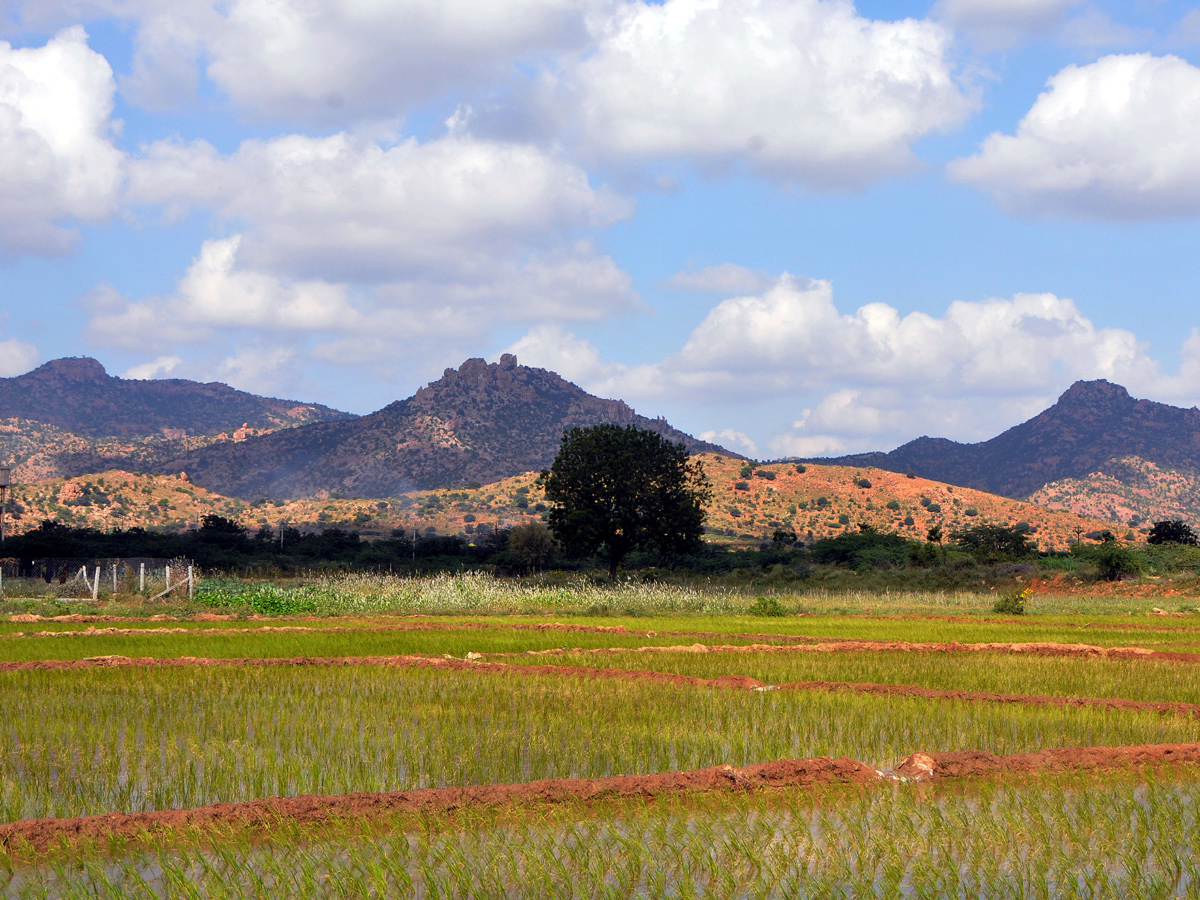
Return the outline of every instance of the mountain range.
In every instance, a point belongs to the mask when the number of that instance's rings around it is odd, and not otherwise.
[[[321,422],[351,420],[356,416],[316,404],[262,397],[232,388],[222,383],[201,383],[179,379],[136,380],[110,376],[98,361],[85,357],[56,359],[20,376],[0,379],[0,418],[14,418],[41,422],[78,435],[95,437],[112,436],[128,437],[206,435],[242,429],[269,430]]]
[[[870,466],[896,472],[910,472],[926,478],[1022,500],[1049,484],[1069,479],[1082,479],[1125,457],[1136,457],[1161,469],[1200,473],[1200,409],[1184,409],[1144,399],[1134,399],[1124,387],[1102,380],[1074,382],[1047,410],[989,440],[969,445],[941,438],[920,437],[887,453],[865,453],[812,461],[835,465]]]
[[[737,454],[685,434],[663,420],[642,417],[622,401],[597,398],[549,370],[522,366],[508,353],[495,364],[472,358],[406,398],[362,417],[317,404],[257,396],[217,383],[204,384],[180,379],[141,381],[109,376],[99,362],[86,358],[54,360],[18,378],[0,378],[0,463],[14,467],[15,480],[26,483],[114,470],[177,475],[184,471],[195,485],[242,501],[349,497],[386,498],[409,492],[490,483],[548,466],[566,429],[603,423],[630,424],[653,430],[697,453]],[[1200,505],[1200,411],[1134,398],[1121,386],[1100,380],[1075,382],[1049,409],[989,440],[973,444],[923,436],[892,451],[808,460],[831,465],[883,469],[1129,524],[1174,515],[1192,518]]]
[[[506,353],[497,364],[471,358],[413,395],[362,418],[318,405],[256,397],[228,387],[180,380],[136,381],[111,377],[92,359],[57,360],[18,378],[0,379],[0,434],[0,456],[18,468],[17,477],[63,477],[116,469],[165,474],[184,471],[195,484],[231,497],[286,499],[309,496],[389,497],[413,490],[491,482],[550,465],[566,428],[606,423],[629,424],[653,430],[695,452],[733,453],[676,430],[664,420],[640,416],[622,401],[597,398],[550,371],[518,365],[517,357]]]

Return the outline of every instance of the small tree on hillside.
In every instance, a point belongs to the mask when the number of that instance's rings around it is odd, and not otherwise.
[[[551,530],[569,552],[579,555],[601,553],[607,558],[610,577],[615,578],[617,568],[628,553],[635,549],[655,549],[666,554],[698,548],[707,504],[712,494],[700,462],[691,460],[683,444],[672,444],[657,433],[632,426],[606,424],[587,428],[573,428],[563,436],[560,449],[550,469],[542,472],[540,482],[551,507],[546,518]]]
[[[1194,546],[1200,543],[1200,539],[1194,530],[1182,520],[1177,519],[1173,520],[1164,520],[1155,522],[1147,538],[1149,544],[1164,544],[1173,543]]]

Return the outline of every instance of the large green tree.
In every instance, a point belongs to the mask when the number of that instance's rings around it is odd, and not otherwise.
[[[546,521],[568,552],[579,555],[602,554],[608,561],[610,577],[614,577],[622,560],[633,549],[655,549],[666,554],[698,548],[707,504],[712,494],[700,460],[691,460],[683,444],[673,444],[657,433],[635,427],[606,424],[587,428],[574,428],[564,434],[558,453],[550,469],[542,472],[540,482],[551,505]]]

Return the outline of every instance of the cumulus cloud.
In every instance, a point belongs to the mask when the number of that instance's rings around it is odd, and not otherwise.
[[[184,361],[181,357],[173,355],[158,356],[149,362],[133,366],[123,373],[122,378],[134,380],[148,380],[161,377],[169,374],[177,368]]]
[[[10,377],[22,374],[37,366],[41,361],[41,355],[37,348],[33,345],[15,338],[11,338],[0,342],[0,377]]]
[[[226,239],[207,241],[181,280],[176,293],[170,297],[128,303],[108,290],[102,297],[93,296],[88,304],[95,312],[88,329],[92,339],[105,345],[136,349],[144,346],[148,339],[171,342],[200,342],[208,340],[214,332],[232,329],[311,332],[351,327],[357,317],[346,286],[318,281],[294,281],[238,266],[239,235]]]
[[[65,220],[100,221],[110,216],[116,208],[122,176],[123,154],[111,142],[114,86],[112,72],[105,58],[88,47],[84,29],[75,26],[61,32],[42,46],[18,49],[0,41],[0,185],[0,254],[61,252],[72,244],[75,234]]]
[[[1200,213],[1200,69],[1175,56],[1110,55],[1086,66],[1069,66],[1056,74],[1011,135],[996,133],[986,138],[976,155],[954,161],[948,168],[952,177],[990,192],[1001,206],[1013,212],[1131,220]]]
[[[752,458],[756,457],[758,452],[758,446],[749,436],[742,432],[729,428],[719,431],[710,430],[701,433],[697,436],[702,440],[744,453]]]
[[[233,0],[207,40],[208,75],[240,106],[273,116],[288,113],[330,118],[352,113],[394,115],[414,103],[426,101],[453,86],[495,76],[521,58],[582,46],[586,39],[585,15],[600,4],[589,0],[513,0],[500,4],[475,0],[407,0],[383,4],[366,0]]]
[[[817,190],[858,184],[912,166],[911,144],[916,138],[956,126],[974,109],[974,101],[956,81],[950,58],[950,31],[928,20],[874,21],[858,16],[850,3],[819,0],[668,0],[661,4],[633,2],[621,6],[597,28],[597,49],[563,77],[587,143],[598,153],[624,158],[689,157],[705,163],[743,162],[757,171],[793,180]]]
[[[776,455],[812,455],[862,449],[882,449],[924,433],[974,440],[993,436],[1001,423],[1013,424],[1038,412],[1075,379],[1107,378],[1145,396],[1193,403],[1200,369],[1200,331],[1194,331],[1183,346],[1183,364],[1177,374],[1167,375],[1131,331],[1095,326],[1071,300],[1046,293],[952,303],[940,317],[919,312],[902,315],[893,306],[874,302],[844,314],[835,307],[831,283],[783,275],[763,293],[725,299],[711,310],[679,351],[650,364],[633,365],[605,361],[593,345],[557,328],[534,328],[511,347],[525,362],[555,368],[588,388],[638,404],[653,401],[704,407],[723,429],[741,431]],[[766,407],[793,425],[781,433],[762,437],[742,424]]]
[[[508,0],[502,4],[477,0],[398,0],[385,4],[370,0],[101,0],[26,0],[13,15],[29,29],[115,16],[131,23],[134,30],[132,72],[121,86],[129,99],[156,110],[191,99],[202,73],[244,113],[275,120],[286,118],[338,123],[369,117],[403,117],[408,111],[449,91],[507,75],[519,61],[534,63],[548,55],[582,48],[588,40],[587,17],[611,4],[611,0]]]
[[[175,212],[193,204],[214,209],[229,219],[254,224],[242,250],[248,260],[294,274],[358,280],[381,280],[421,272],[462,272],[488,266],[495,254],[510,255],[574,229],[607,225],[630,214],[630,203],[607,189],[592,187],[584,170],[529,145],[451,136],[423,143],[410,139],[392,146],[343,134],[320,138],[289,134],[269,141],[250,140],[226,157],[206,143],[156,143],[130,165],[130,199],[137,204],[161,204]]]
[[[1049,33],[1061,24],[1070,9],[1079,5],[1084,0],[939,0],[935,7],[935,15],[952,26],[964,32],[984,49],[996,49],[1013,45],[1030,36]]]

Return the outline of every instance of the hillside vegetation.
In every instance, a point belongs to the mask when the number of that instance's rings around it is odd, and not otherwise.
[[[217,494],[191,482],[187,474],[143,475],[113,471],[14,487],[10,504],[10,533],[20,533],[49,518],[73,526],[178,530],[196,526],[204,515],[215,514],[235,520],[250,531],[281,526],[311,530],[335,526],[357,530],[367,538],[388,536],[397,529],[410,533],[475,535],[540,519],[546,505],[534,471],[486,485],[413,492],[379,500],[312,498],[289,501],[246,501]],[[756,465],[718,453],[699,455],[713,486],[713,500],[708,509],[708,540],[750,546],[771,538],[776,530],[792,531],[806,543],[867,526],[923,541],[931,527],[940,526],[944,534],[976,524],[1028,525],[1040,549],[1065,549],[1080,536],[1110,529],[1124,537],[1129,529],[1098,517],[1084,517],[980,492],[868,468],[786,464]]]

